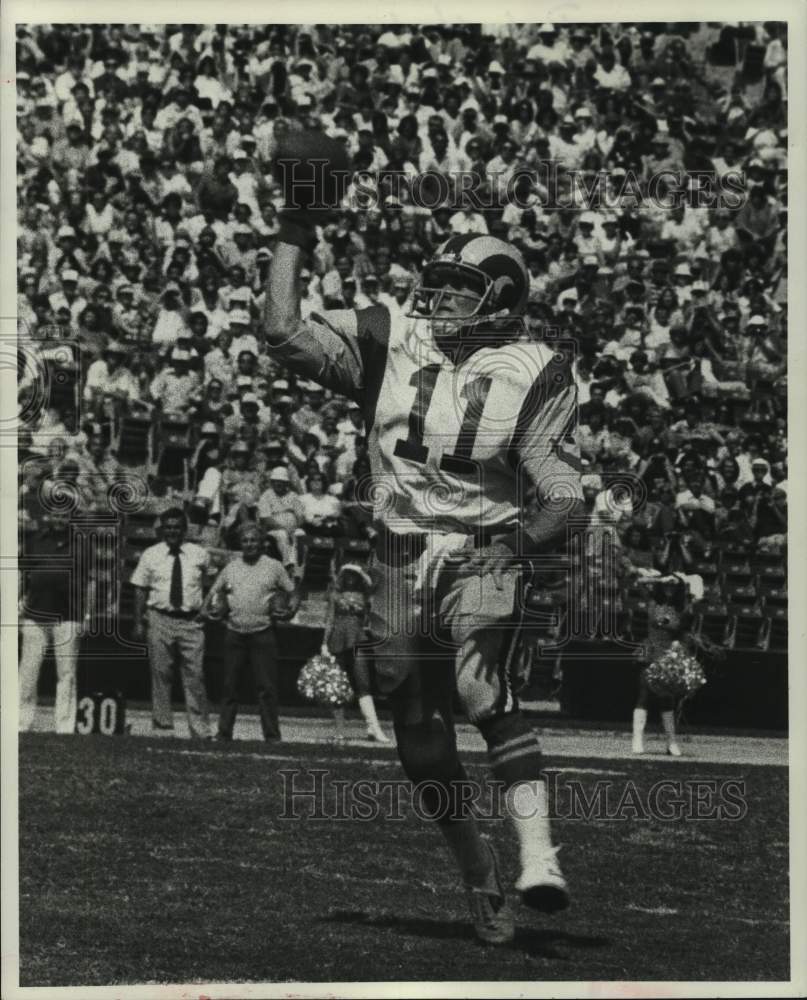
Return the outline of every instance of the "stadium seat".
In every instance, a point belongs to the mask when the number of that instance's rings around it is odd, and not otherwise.
[[[750,566],[747,562],[735,561],[722,562],[720,575],[721,583],[721,587],[724,593],[731,593],[738,589],[747,587],[751,584],[753,579]]]
[[[701,634],[714,643],[721,644],[726,640],[729,622],[728,609],[724,603],[710,601],[701,601],[692,606],[695,617],[693,629],[696,634]]]
[[[702,561],[694,564],[692,568],[691,572],[700,576],[703,580],[705,587],[709,587],[715,584],[718,579],[718,568],[717,563],[710,561]]]
[[[372,551],[372,547],[369,541],[362,539],[350,538],[340,539],[338,546],[338,560],[340,564],[344,562],[355,562],[361,564],[365,564],[369,561]]]
[[[728,539],[720,543],[717,547],[719,551],[721,560],[726,560],[734,562],[749,562],[754,550],[752,545],[733,539]]]
[[[121,417],[118,423],[117,434],[114,443],[114,450],[119,461],[125,465],[140,465],[151,466],[153,458],[153,425],[149,417],[125,415]]]
[[[529,591],[526,600],[526,610],[527,614],[538,614],[543,615],[558,607],[557,596],[553,591],[539,588],[534,588]]]
[[[737,576],[741,576],[750,577],[751,573],[750,561],[746,558],[736,558],[727,553],[722,553],[720,561],[720,572],[724,575],[729,574]]]
[[[727,638],[725,644],[731,649],[748,648],[759,648],[765,644],[767,634],[765,628],[767,620],[757,609],[729,605],[730,618]]]
[[[116,436],[119,417],[120,406],[110,395],[101,395],[94,411],[95,419],[92,423],[92,433],[100,437],[107,448],[111,447]]]
[[[121,583],[118,604],[118,617],[121,622],[130,623],[134,615],[134,588],[128,580]]]
[[[65,342],[65,350],[70,353],[70,358],[48,358],[46,362],[47,374],[47,382],[49,390],[49,404],[65,414],[72,414],[77,417],[81,411],[79,400],[79,387],[80,364],[74,356],[76,349],[74,345]],[[60,346],[59,351],[61,356],[62,349]]]
[[[764,596],[764,605],[769,614],[775,612],[777,614],[781,611],[786,617],[788,608],[788,592],[786,588],[772,589]]]
[[[150,510],[134,512],[126,515],[123,531],[125,540],[136,545],[140,548],[153,544],[158,540],[155,528],[156,513]]]
[[[761,568],[758,577],[759,586],[762,591],[767,592],[774,590],[786,589],[787,583],[787,569],[780,563],[777,565],[766,565]]]
[[[756,584],[757,590],[761,598],[766,598],[770,595],[776,595],[783,591],[786,596],[787,590],[787,580],[779,574],[770,576],[762,573],[756,578]]]
[[[558,606],[556,593],[546,590],[536,589],[530,591],[526,600],[524,627],[532,636],[547,639],[554,638],[558,630],[563,610]]]
[[[156,473],[159,477],[183,490],[189,490],[188,461],[193,451],[191,425],[187,418],[174,415],[164,415],[160,422],[157,435],[158,447],[156,459]]]
[[[787,564],[787,552],[782,552],[768,551],[757,549],[751,559],[752,568],[759,573],[765,568],[785,569]]]
[[[192,426],[189,420],[181,414],[165,414],[159,422],[159,442],[161,448],[175,448],[188,449],[192,448]]]
[[[724,590],[724,595],[728,603],[744,607],[751,607],[758,603],[759,596],[753,582],[749,581],[748,583],[742,584],[728,584]]]
[[[788,647],[789,623],[786,609],[779,608],[771,609],[766,607],[767,623],[764,645],[765,649],[776,651],[786,651]]]
[[[649,601],[646,596],[634,599],[629,596],[626,606],[626,610],[628,615],[628,624],[630,632],[635,641],[647,637],[649,626]]]

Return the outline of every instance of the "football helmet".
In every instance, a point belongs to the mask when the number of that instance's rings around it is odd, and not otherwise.
[[[449,295],[454,302],[465,301],[468,309],[452,310],[450,321],[460,326],[469,325],[480,317],[520,316],[525,312],[529,290],[529,277],[521,252],[503,240],[488,235],[458,234],[452,236],[439,247],[423,271],[420,282],[414,291],[410,317],[445,320],[449,318],[441,313],[441,305]]]

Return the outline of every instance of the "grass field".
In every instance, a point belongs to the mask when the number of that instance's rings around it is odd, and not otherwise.
[[[661,760],[563,761],[562,779],[577,779],[590,792],[595,781],[633,782],[642,795],[659,779],[743,779],[748,812],[740,821],[636,819],[555,822],[562,863],[574,895],[571,909],[550,919],[518,908],[519,930],[512,947],[481,948],[472,937],[464,896],[438,834],[409,813],[404,820],[344,821],[279,818],[284,802],[280,768],[329,768],[329,779],[398,778],[394,752],[281,744],[193,744],[182,741],[26,734],[20,741],[20,888],[21,986],[50,986],[185,982],[457,980],[780,980],[789,977],[787,774],[784,768],[671,763]],[[510,884],[516,876],[516,856],[501,820],[486,823],[497,843]],[[479,758],[468,767],[473,776],[483,774]]]

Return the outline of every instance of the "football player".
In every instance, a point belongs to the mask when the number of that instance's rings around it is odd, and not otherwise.
[[[436,822],[455,857],[469,897],[476,935],[488,944],[512,941],[514,922],[492,847],[480,836],[451,722],[454,693],[486,741],[493,776],[506,791],[507,812],[518,840],[521,870],[516,886],[525,905],[548,913],[568,906],[568,889],[552,844],[540,747],[532,727],[519,710],[508,671],[519,617],[521,564],[530,556],[555,548],[582,501],[578,457],[573,439],[577,396],[567,357],[545,344],[518,341],[530,279],[520,252],[498,238],[475,234],[450,236],[426,266],[407,318],[379,304],[362,309],[327,310],[300,318],[298,277],[316,243],[316,213],[298,205],[294,190],[286,186],[287,204],[268,278],[264,330],[270,354],[287,368],[362,405],[373,472],[366,491],[377,531],[372,627],[378,684],[391,700],[398,751],[406,775],[422,792],[421,806]],[[298,163],[314,147],[320,160],[328,156],[328,140],[293,151]]]

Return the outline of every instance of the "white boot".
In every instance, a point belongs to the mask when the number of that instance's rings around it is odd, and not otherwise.
[[[640,754],[644,753],[643,736],[647,719],[647,709],[635,708],[633,712],[633,727],[632,750],[633,754]]]
[[[385,734],[378,720],[372,696],[370,695],[363,695],[358,700],[358,705],[366,725],[367,729],[367,738],[372,741],[382,743],[390,743],[389,739]]]
[[[668,741],[668,754],[675,757],[682,757],[682,752],[676,741],[675,720],[674,712],[670,711],[666,711],[661,713],[662,726]]]

